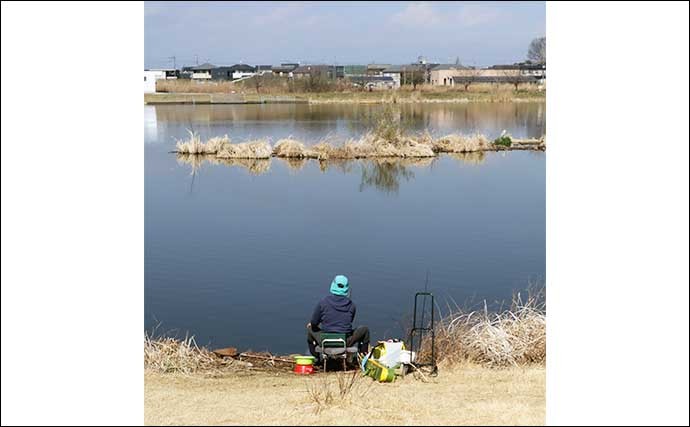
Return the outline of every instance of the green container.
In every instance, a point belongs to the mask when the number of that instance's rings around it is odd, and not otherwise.
[[[313,365],[315,358],[312,356],[294,355],[296,356],[293,356],[297,365]]]

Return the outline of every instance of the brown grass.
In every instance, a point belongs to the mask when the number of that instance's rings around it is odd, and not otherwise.
[[[485,151],[495,149],[490,141],[483,135],[478,134],[470,136],[468,136],[457,134],[450,134],[435,140],[426,140],[431,146],[434,152],[439,153],[463,153]]]
[[[304,377],[290,373],[259,372],[243,375],[229,373],[219,379],[195,375],[160,374],[151,372],[145,373],[144,422],[149,425],[412,425],[543,425],[545,421],[545,368],[538,365],[497,369],[492,369],[470,364],[459,364],[452,366],[441,365],[439,376],[427,382],[417,381],[411,375],[387,384],[378,383],[367,377],[359,378],[344,398],[340,398],[341,388],[337,380],[342,377],[343,389],[347,391],[347,374],[318,374]],[[330,390],[331,396],[327,403],[325,387]],[[316,403],[312,393],[317,393],[321,403]]]
[[[229,81],[206,81],[186,79],[182,79],[166,80],[162,79],[156,81],[156,89],[158,92],[179,93],[238,93],[239,92],[237,85]]]
[[[286,158],[295,158],[299,159],[310,158],[319,158],[319,154],[311,149],[307,148],[305,144],[289,137],[284,139],[278,140],[273,150],[273,155],[277,157]]]
[[[176,141],[176,150],[177,154],[193,154],[214,155],[218,158],[227,159],[267,159],[273,156],[283,158],[328,160],[333,159],[388,158],[417,158],[434,157],[439,153],[466,153],[512,149],[545,150],[545,142],[543,138],[539,140],[516,140],[512,147],[497,146],[482,134],[468,136],[459,134],[450,134],[437,139],[433,138],[428,131],[418,135],[411,135],[401,132],[401,125],[379,124],[358,139],[351,139],[339,144],[332,144],[325,139],[320,142],[310,146],[291,137],[278,140],[273,148],[267,140],[257,140],[233,144],[228,136],[210,138],[206,143],[202,142],[196,133],[189,131],[189,139]]]
[[[480,364],[489,367],[519,366],[534,364],[544,364],[546,359],[546,309],[543,289],[529,292],[525,298],[519,293],[514,297],[510,308],[503,311],[492,312],[488,310],[485,303],[483,311],[464,311],[457,308],[455,312],[442,319],[436,327],[436,351],[440,359],[449,363],[468,362]],[[423,343],[420,357],[427,358],[431,343],[427,338]]]
[[[285,77],[262,75],[258,89],[255,78],[235,82],[227,81],[178,79],[172,80],[157,80],[156,85],[158,92],[175,93],[233,93],[249,95],[305,95],[315,102],[376,102],[393,103],[422,102],[464,102],[475,100],[494,102],[505,102],[521,98],[528,99],[537,97],[543,99],[544,90],[533,84],[522,84],[517,92],[512,84],[495,84],[479,83],[470,85],[466,92],[462,86],[436,86],[427,84],[419,85],[414,90],[410,84],[395,90],[383,89],[370,92],[352,86],[345,81],[319,81],[313,82],[308,79],[294,79],[290,81]]]
[[[181,340],[169,337],[153,338],[148,334],[144,335],[144,369],[150,372],[188,374],[201,372],[215,374],[233,365],[232,359],[221,359],[206,349],[198,347],[193,337],[187,337]]]
[[[200,154],[207,155],[214,155],[218,158],[223,159],[267,159],[271,157],[272,150],[270,144],[265,140],[258,140],[241,143],[233,144],[228,136],[210,138],[206,143],[201,142],[200,137],[192,131],[188,131],[190,135],[189,140],[178,140],[176,143],[176,152],[179,154],[185,154],[196,155]]]

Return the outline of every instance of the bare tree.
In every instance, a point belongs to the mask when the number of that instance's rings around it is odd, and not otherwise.
[[[426,70],[418,68],[413,68],[408,70],[403,71],[404,75],[404,79],[407,84],[412,84],[414,90],[416,90],[417,85],[426,83]]]
[[[459,83],[463,85],[465,93],[467,92],[470,85],[478,81],[481,74],[481,70],[474,68],[468,68],[463,71],[463,75],[456,78]]]
[[[260,73],[258,73],[254,75],[254,81],[257,94],[261,93],[260,92],[261,87],[263,86],[263,75]]]
[[[519,88],[519,84],[524,82],[525,78],[516,70],[505,70],[500,74],[502,74],[506,82],[511,84],[515,86],[515,91],[518,91]]]
[[[541,37],[535,39],[530,43],[527,55],[527,59],[533,62],[540,63],[546,63],[546,44],[545,37]]]

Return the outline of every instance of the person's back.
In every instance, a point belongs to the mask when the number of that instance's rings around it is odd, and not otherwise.
[[[361,326],[353,330],[353,323],[356,312],[356,305],[349,299],[350,293],[349,282],[346,276],[338,275],[333,280],[330,287],[330,294],[319,301],[312,314],[310,323],[307,324],[308,343],[310,352],[315,357],[319,357],[315,350],[316,345],[320,342],[320,332],[335,333],[344,333],[348,338],[347,346],[358,345],[360,352],[367,352],[369,341],[369,332],[367,327]]]
[[[355,305],[347,296],[333,295],[329,295],[322,299],[317,305],[312,315],[311,322],[312,325],[320,325],[320,329],[324,332],[335,333],[341,333],[350,334],[352,331],[352,324],[356,311]]]

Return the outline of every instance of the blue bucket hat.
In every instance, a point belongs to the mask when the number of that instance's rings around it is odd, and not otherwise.
[[[330,292],[335,295],[342,296],[349,296],[349,283],[347,277],[343,275],[337,275],[332,282],[330,288]]]

